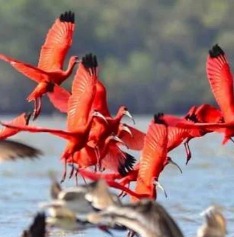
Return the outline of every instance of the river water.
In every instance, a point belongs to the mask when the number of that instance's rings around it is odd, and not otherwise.
[[[221,143],[223,137],[219,134],[209,134],[202,138],[193,139],[190,143],[190,147],[192,151],[192,158],[188,165],[185,165],[185,153],[183,145],[177,148],[169,155],[179,164],[183,171],[182,175],[178,169],[168,165],[160,177],[160,181],[168,195],[167,199],[162,192],[158,189],[158,201],[165,206],[169,213],[174,217],[186,236],[195,236],[198,227],[202,224],[203,218],[199,213],[211,204],[217,204],[223,207],[223,212],[227,219],[228,228],[228,232],[227,236],[234,237],[234,231],[234,144],[231,142],[223,146]],[[41,149],[45,153],[39,160],[10,162],[0,164],[0,236],[9,237],[13,237],[20,236],[22,230],[30,224],[33,216],[39,210],[38,203],[46,201],[50,199],[49,189],[50,185],[49,173],[54,172],[60,179],[62,172],[62,164],[59,157],[62,152],[65,143],[63,140],[48,134],[40,134],[22,133],[14,137],[18,141],[25,142]],[[65,128],[65,119],[62,117],[42,117],[34,124],[54,128]],[[78,236],[106,236],[98,230],[93,229],[78,234],[55,230],[50,236],[65,236],[69,237]],[[135,116],[137,127],[145,132],[151,118],[148,116]],[[62,185],[66,188],[75,184],[74,180],[68,180]],[[126,232],[114,232],[115,236],[126,236]],[[7,121],[9,117],[5,117],[1,116],[2,121]],[[139,153],[132,153],[137,157],[139,157]]]

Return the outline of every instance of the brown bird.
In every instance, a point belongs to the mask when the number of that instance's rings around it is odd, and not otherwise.
[[[45,237],[47,236],[46,225],[46,218],[45,213],[39,213],[34,217],[33,222],[29,227],[28,229],[24,230],[21,236],[22,237]]]
[[[225,237],[227,232],[226,229],[226,221],[219,207],[215,206],[210,206],[201,214],[205,216],[205,223],[198,229],[197,233],[197,237]]]
[[[15,141],[11,140],[0,140],[0,162],[12,160],[23,159],[28,158],[33,159],[39,156],[40,155],[42,155],[42,152],[38,149],[20,142]]]
[[[122,204],[122,206],[114,205],[116,206],[111,206],[100,212],[91,213],[87,216],[87,220],[92,223],[98,225],[102,224],[111,228],[115,228],[117,226],[124,226],[131,230],[135,232],[142,237],[154,237],[158,236],[163,237],[183,237],[181,230],[173,219],[164,208],[158,203],[152,200],[147,199],[143,199],[135,203],[127,204]]]

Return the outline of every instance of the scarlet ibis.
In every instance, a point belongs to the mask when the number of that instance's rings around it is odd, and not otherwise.
[[[78,56],[72,56],[69,61],[68,67],[64,72],[63,68],[64,60],[67,53],[72,44],[72,39],[75,27],[75,21],[74,12],[69,11],[60,15],[60,16],[54,23],[48,32],[44,43],[41,48],[39,60],[37,67],[14,59],[0,53],[0,59],[1,59],[7,62],[18,71],[38,84],[31,94],[27,98],[28,101],[34,101],[34,120],[39,115],[41,108],[41,96],[48,92],[53,92],[54,84],[60,85],[64,80],[70,76],[75,65],[78,61]]]
[[[221,111],[214,107],[208,104],[201,104],[203,105],[195,106],[191,107],[187,114],[183,117],[180,117],[172,115],[165,114],[161,114],[161,118],[168,126],[168,151],[170,151],[178,146],[183,142],[186,152],[187,158],[186,165],[191,158],[191,152],[189,146],[189,141],[194,138],[203,136],[208,133],[212,132],[214,130],[204,127],[193,126],[196,123],[210,123],[214,122],[214,123],[223,121],[223,117]]]
[[[97,110],[105,116],[107,117],[111,116],[111,115],[108,108],[107,101],[107,92],[105,86],[99,79],[98,75],[96,75],[97,77],[96,83],[95,87],[96,87],[95,91],[96,91],[92,105],[91,111],[92,110]],[[64,113],[67,113],[68,109],[67,106],[69,98],[71,94],[70,92],[59,86],[55,85],[53,93],[48,93],[50,100],[55,107],[59,110]]]
[[[209,83],[214,96],[222,112],[224,119],[224,123],[234,123],[234,103],[233,82],[233,78],[229,63],[223,49],[217,44],[212,47],[207,58],[206,66],[206,70]],[[225,132],[225,136],[223,142],[224,143],[228,141],[234,134],[234,130],[228,127]]]
[[[103,120],[99,120],[97,119],[95,120],[90,133],[89,140],[89,146],[94,147],[99,147],[99,144],[103,142],[107,137],[113,133],[116,134],[118,133],[118,130],[121,120],[125,115],[133,119],[132,115],[131,115],[126,106],[120,106],[116,115],[117,116],[111,117],[106,117],[107,123],[103,122]]]
[[[67,160],[74,155],[75,152],[83,148],[87,143],[92,123],[92,120],[94,116],[100,117],[106,121],[105,117],[97,111],[95,111],[90,114],[90,110],[95,93],[95,88],[96,72],[97,62],[96,57],[89,54],[82,58],[82,62],[79,66],[72,85],[72,93],[70,97],[69,96],[68,107],[69,109],[67,117],[67,125],[68,131],[61,130],[57,129],[53,129],[37,127],[23,126],[16,126],[4,124],[8,127],[21,129],[19,130],[23,131],[27,131],[36,133],[41,132],[51,133],[53,135],[58,136],[67,140],[68,141],[64,151],[61,157],[65,163],[65,168],[63,176],[62,181],[66,178],[66,168]]]
[[[224,120],[223,115],[221,111],[215,107],[209,104],[202,104],[198,106],[192,106],[187,113],[184,118],[190,121],[192,121],[196,123],[208,123],[213,122],[215,123],[224,122]]]
[[[95,150],[87,145],[78,152],[75,153],[73,157],[73,163],[77,164],[79,168],[84,168],[92,166],[98,166],[99,164],[101,170],[105,170],[107,169],[118,172],[122,175],[124,176],[130,169],[131,171],[132,166],[135,161],[135,158],[129,154],[125,152],[124,152],[118,147],[117,143],[122,143],[122,142],[117,136],[111,135],[105,140],[105,141],[100,150],[99,151],[99,157],[96,156]]]
[[[207,77],[210,84],[211,89],[216,100],[222,112],[224,117],[224,121],[227,122],[233,121],[234,117],[233,86],[233,79],[230,67],[226,56],[223,50],[220,46],[216,44],[212,48],[209,52],[209,54],[207,58],[206,67]]]
[[[150,124],[144,140],[144,145],[139,162],[139,170],[137,178],[135,191],[139,194],[143,194],[150,198],[156,199],[156,192],[156,186],[154,181],[157,181],[160,174],[164,167],[167,158],[167,154],[168,132],[167,127],[164,123],[159,116],[155,116],[153,120]]]

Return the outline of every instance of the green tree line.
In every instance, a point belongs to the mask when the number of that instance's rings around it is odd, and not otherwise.
[[[109,0],[91,0],[87,1],[77,0],[64,1],[50,0],[14,0],[8,1],[0,0],[1,5],[0,12],[0,52],[29,63],[37,64],[40,48],[44,41],[46,33],[58,16],[66,10],[71,10],[75,12],[76,22],[76,29],[72,47],[67,58],[72,55],[77,55],[81,57],[86,53],[91,52],[97,55],[100,67],[99,72],[100,78],[107,87],[109,104],[112,112],[115,113],[118,107],[123,104],[127,105],[132,113],[153,113],[157,112],[182,113],[188,110],[191,105],[203,103],[215,103],[206,78],[205,67],[208,51],[214,43],[219,43],[224,49],[227,54],[231,64],[234,64],[234,3],[230,0],[223,1],[217,0],[127,0],[123,1]],[[36,84],[17,72],[9,65],[2,61],[0,65],[0,113],[12,113],[30,110],[34,107],[25,100],[27,96]],[[50,113],[55,111],[46,97],[43,100],[43,113]],[[72,77],[63,85],[69,89],[72,82]]]

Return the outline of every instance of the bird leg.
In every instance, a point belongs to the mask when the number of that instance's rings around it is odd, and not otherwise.
[[[62,178],[60,182],[61,183],[63,183],[65,180],[67,172],[67,162],[65,158],[64,165],[64,169]]]
[[[33,118],[33,121],[36,120],[36,119],[39,115],[41,111],[41,97],[39,97],[35,99],[34,102]]]
[[[82,174],[81,176],[85,184],[87,185],[87,182],[84,176]]]
[[[187,138],[184,143],[184,145],[186,152],[187,157],[186,158],[186,165],[187,165],[192,156],[191,153],[190,147],[189,146],[189,142],[191,139],[192,138]]]
[[[230,140],[234,143],[234,139],[231,137],[230,136]]]
[[[120,194],[117,196],[120,198],[122,198],[126,196],[128,194],[126,192],[122,190]],[[130,188],[130,182],[127,186],[127,188]]]
[[[69,179],[71,179],[74,173],[75,169],[74,165],[71,166],[70,176],[69,174]],[[74,164],[73,153],[71,156],[71,163]]]
[[[154,180],[154,182],[155,186],[159,188],[163,191],[166,198],[167,198],[168,194],[167,196],[167,193],[163,187],[159,182],[160,181]]]
[[[101,165],[102,167],[101,161],[101,157],[100,152],[98,146],[94,146],[96,147],[94,149],[97,161],[98,170],[101,171]],[[95,168],[96,170],[96,165]]]

